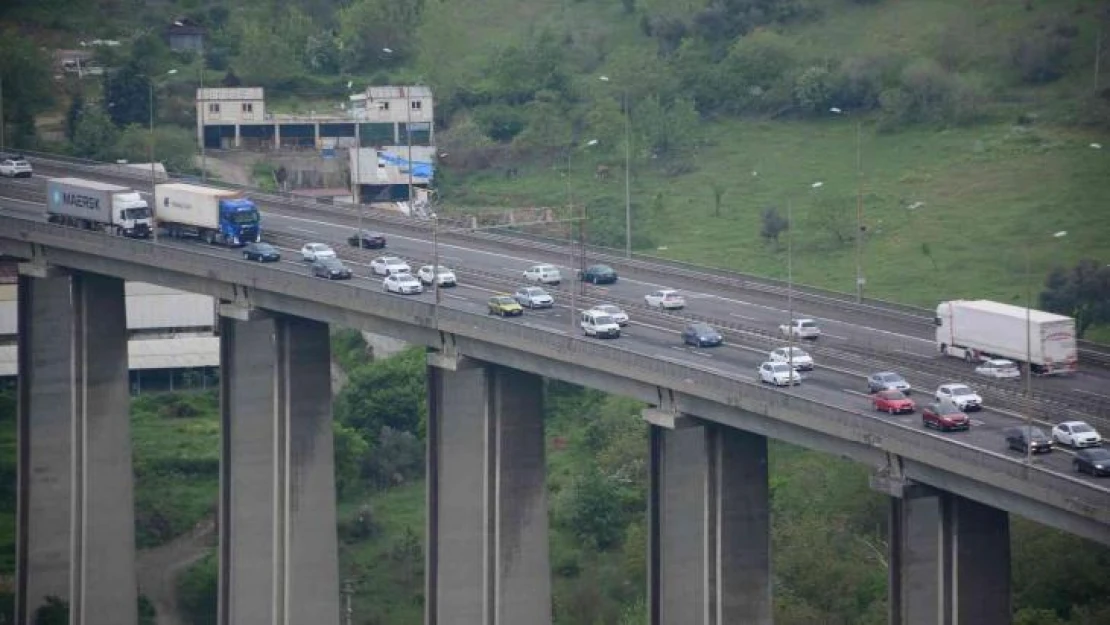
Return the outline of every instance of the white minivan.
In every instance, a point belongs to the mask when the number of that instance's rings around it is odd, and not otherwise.
[[[604,311],[596,310],[585,310],[581,315],[580,326],[586,336],[593,336],[599,338],[618,338],[621,333],[620,327],[614,318]]]

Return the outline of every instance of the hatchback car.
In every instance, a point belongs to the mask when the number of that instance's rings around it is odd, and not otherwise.
[[[593,284],[608,284],[617,282],[618,278],[617,272],[608,266],[599,264],[600,265],[592,265],[580,272],[580,278],[582,281],[589,282]]]
[[[442,266],[438,266],[438,271],[434,271],[433,265],[425,265],[418,269],[416,276],[422,284],[431,286],[434,280],[442,287],[453,287],[457,285],[457,281],[455,273],[449,268]]]
[[[1052,440],[1039,428],[1027,426],[1008,428],[1003,432],[1008,448],[1025,453],[1030,451],[1034,454],[1051,452],[1053,448]]]
[[[396,273],[411,273],[411,267],[402,259],[398,257],[388,256],[381,256],[372,260],[370,264],[371,271],[376,275],[387,276]]]
[[[558,285],[561,281],[561,274],[557,267],[545,264],[532,266],[523,273],[523,278],[527,281],[550,285]]]
[[[521,305],[528,308],[553,308],[554,300],[542,287],[521,287],[513,294],[513,298]]]
[[[915,405],[913,401],[900,391],[892,390],[883,390],[873,395],[872,400],[873,406],[875,410],[886,412],[892,415],[903,413],[912,413],[915,409]]]
[[[488,301],[488,314],[495,314],[503,317],[510,316],[519,316],[523,314],[523,309],[518,302],[508,295],[503,294],[490,297]]]
[[[671,310],[675,310],[684,308],[686,304],[684,297],[674,290],[668,289],[661,289],[645,295],[645,303],[650,307]]]
[[[897,390],[907,394],[912,393],[912,388],[908,382],[900,375],[896,373],[887,371],[872,374],[867,378],[868,392],[875,393],[884,390]]]
[[[630,321],[628,314],[619,307],[611,304],[603,304],[594,307],[594,310],[602,311],[612,317],[620,327],[624,327],[628,325]]]
[[[1084,473],[1088,473],[1093,476],[1110,476],[1110,450],[1099,448],[1087,449],[1077,451],[1073,460],[1073,467],[1077,472]]]
[[[348,268],[337,257],[322,257],[314,261],[312,266],[313,274],[318,277],[322,277],[330,279],[350,279],[353,275],[352,271]]]
[[[970,418],[951,402],[936,402],[926,405],[922,410],[922,423],[924,427],[937,429],[942,431],[965,430],[970,429]]]
[[[960,409],[966,411],[982,410],[982,398],[965,384],[953,383],[940,385],[935,393],[935,397],[938,402],[949,401],[953,403]]]
[[[246,260],[254,260],[260,262],[276,262],[280,260],[281,256],[279,251],[274,247],[268,243],[252,242],[246,245],[243,249],[243,255]]]
[[[419,294],[423,292],[423,284],[409,273],[395,273],[386,277],[383,281],[383,287],[387,292],[403,294]]]
[[[33,172],[32,166],[25,158],[18,156],[2,156],[0,159],[0,175],[11,177],[31,177]]]
[[[769,383],[777,386],[798,385],[801,383],[801,377],[799,373],[784,363],[765,362],[760,365],[758,370],[759,378],[761,383]]]
[[[806,352],[796,347],[781,347],[770,352],[768,356],[771,361],[777,362],[792,363],[795,369],[808,371],[814,369],[814,362],[811,356]]]
[[[1018,378],[1022,375],[1017,364],[1012,361],[1005,359],[991,359],[984,362],[974,369],[977,374],[998,379],[1011,379]]]
[[[1082,421],[1067,421],[1056,425],[1052,430],[1052,437],[1055,442],[1077,448],[1082,448],[1099,446],[1102,442],[1100,434],[1088,424]]]
[[[312,262],[325,258],[336,258],[336,253],[330,246],[320,243],[306,243],[301,249],[301,255],[303,261]]]
[[[685,345],[692,345],[696,347],[707,347],[718,346],[723,343],[723,336],[707,323],[696,323],[688,324],[682,332],[682,338]]]
[[[347,239],[348,245],[368,249],[382,249],[386,247],[387,243],[385,235],[381,233],[362,230],[362,231],[351,234]]]

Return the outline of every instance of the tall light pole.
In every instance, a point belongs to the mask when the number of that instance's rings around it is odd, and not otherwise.
[[[206,99],[200,108],[199,119],[201,130],[201,138],[200,145],[202,160],[201,175],[202,183],[205,183],[207,178],[206,157],[206,130],[204,122],[205,116],[205,110],[207,106]],[[207,33],[201,35],[200,59],[201,63],[199,71],[199,89],[202,95],[204,90],[204,74],[206,67],[206,60],[204,48],[204,38]],[[175,20],[174,25],[180,27],[186,26],[182,21]]]
[[[433,222],[433,256],[432,279],[432,285],[434,292],[434,302],[433,313],[434,327],[438,329],[439,310],[441,302],[440,294],[439,275],[440,270],[439,263],[438,238],[438,225],[439,219],[437,213],[432,213],[430,216]]]
[[[1026,272],[1026,370],[1025,391],[1027,399],[1032,397],[1032,378],[1033,374],[1032,351],[1032,327],[1031,320],[1032,298],[1032,269],[1031,254],[1032,240],[1025,248]],[[1026,407],[1026,444],[1026,464],[1032,464],[1032,448],[1030,442],[1033,423],[1033,411],[1031,407]],[[1067,231],[1058,231],[1051,236],[1059,240],[1067,236]]]
[[[570,320],[571,336],[576,332],[575,314],[577,307],[577,289],[575,283],[577,276],[575,257],[575,245],[574,236],[577,222],[573,222],[568,232],[569,268],[570,274],[568,278],[571,296],[571,301],[569,315]],[[575,146],[572,142],[567,155],[567,173],[568,207],[572,217],[574,213],[572,197],[572,185],[571,180],[572,162]],[[583,147],[591,147],[598,144],[598,139],[592,139],[584,143]]]
[[[405,95],[406,107],[406,132],[408,169],[407,184],[408,201],[410,213],[414,211],[415,207],[415,203],[413,195],[413,180],[412,141],[411,134],[412,130],[411,109],[411,99],[410,86],[402,86]],[[387,55],[393,55],[394,51],[391,48],[385,47],[381,51]]]
[[[788,268],[788,357],[789,375],[792,380],[795,371],[793,362],[794,350],[794,338],[795,334],[793,308],[793,288],[792,265],[792,245],[794,226],[792,218],[792,201],[788,197],[787,202]],[[820,189],[824,183],[819,180],[810,185],[812,189]]]
[[[154,199],[157,179],[155,165],[154,113],[155,89],[155,77],[148,77],[149,91],[149,132],[148,151],[150,163],[151,181],[151,196],[152,200],[151,205],[155,205]],[[156,223],[152,229],[154,242],[158,243],[158,229]],[[167,75],[172,75],[177,73],[177,69],[171,69],[166,72]]]
[[[363,207],[361,201],[361,176],[360,155],[362,147],[361,134],[361,121],[352,107],[350,112],[354,121],[355,155],[354,171],[350,177],[350,188],[358,213],[358,229],[356,233],[360,250],[362,246],[363,218]],[[347,81],[348,97],[348,103],[350,103],[350,91],[353,85],[353,81]]]
[[[632,251],[631,220],[630,185],[630,148],[631,144],[630,123],[630,113],[626,85],[622,89],[622,108],[624,116],[625,144],[625,219],[626,223],[625,234],[625,250],[626,258],[631,258]],[[610,82],[609,76],[602,75],[598,79],[604,82]]]
[[[862,302],[865,283],[862,266],[862,248],[863,226],[862,220],[863,208],[863,198],[862,141],[862,129],[861,120],[856,118],[856,157],[857,199],[855,245],[856,277],[856,286],[855,290],[857,303]],[[840,115],[845,114],[841,108],[833,107],[830,112]]]

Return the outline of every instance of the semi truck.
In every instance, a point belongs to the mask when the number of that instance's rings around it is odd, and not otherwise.
[[[149,237],[152,229],[151,211],[145,199],[135,190],[128,187],[75,178],[51,178],[47,184],[47,220],[52,223],[112,233],[118,235],[139,238]]]
[[[261,240],[260,214],[253,202],[238,191],[219,189],[184,183],[166,183],[155,185],[155,223],[170,237],[186,237],[197,238],[209,243],[236,247]]]
[[[954,300],[940,303],[935,311],[936,343],[941,354],[965,359],[968,363],[995,358],[1004,358],[1019,362],[1028,362],[1033,373],[1041,375],[1072,373],[1078,370],[1078,356],[1074,318],[1052,313],[985,300]]]

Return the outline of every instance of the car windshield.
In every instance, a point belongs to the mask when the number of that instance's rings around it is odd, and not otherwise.
[[[326,257],[328,258],[323,258],[318,261],[325,267],[332,269],[343,268],[343,263],[336,258],[332,257]]]
[[[899,400],[906,399],[906,396],[902,392],[898,391],[887,391],[880,394],[884,399],[891,400]]]
[[[150,209],[148,207],[124,209],[124,215],[125,219],[143,219],[148,218],[152,215]]]
[[[615,323],[611,316],[606,315],[597,315],[594,319],[595,325],[610,325]]]
[[[1017,369],[1016,363],[1009,361],[992,361],[991,363],[994,367],[1003,370]]]
[[[326,245],[320,244],[312,244],[307,246],[310,251],[321,252],[326,252],[331,250]]]
[[[949,415],[961,413],[961,411],[955,406],[950,403],[942,403],[938,404],[935,404],[934,407],[937,414],[944,415]]]
[[[1085,433],[1095,431],[1090,426],[1084,423],[1079,423],[1071,425],[1071,429],[1073,433]]]
[[[603,265],[599,265],[591,268],[590,269],[591,272],[601,274],[606,274],[613,273],[613,271],[610,267]]]
[[[257,223],[259,220],[259,215],[257,210],[247,210],[245,211],[240,211],[233,213],[229,216],[232,222],[238,224],[246,224]]]
[[[1085,453],[1090,460],[1097,462],[1110,460],[1110,450],[1102,449],[1090,449],[1080,453]]]
[[[880,377],[884,382],[893,383],[898,383],[903,381],[900,375],[890,373],[882,374],[881,373]]]
[[[546,294],[542,289],[538,288],[529,288],[524,290],[525,295],[530,296],[542,296]]]
[[[621,312],[619,308],[615,306],[609,305],[603,305],[596,307],[596,310],[602,311],[609,314],[618,314]]]
[[[404,263],[401,259],[393,257],[388,257],[383,259],[383,262],[388,265],[399,265]]]
[[[782,351],[788,357],[792,354],[794,358],[804,358],[809,356],[806,352],[798,348],[787,348]]]
[[[770,366],[774,372],[786,372],[790,370],[790,368],[787,364],[781,363],[777,363]]]
[[[673,292],[663,293],[663,298],[666,299],[676,299],[678,296],[678,294]]]
[[[417,282],[416,278],[407,273],[403,273],[399,274],[395,274],[399,282],[408,283],[412,283]]]
[[[808,328],[812,328],[816,327],[816,323],[815,322],[811,320],[806,320],[808,321],[802,321],[801,323],[801,327]]]
[[[973,393],[969,387],[963,386],[955,386],[950,388],[951,395],[958,396],[971,395]]]
[[[511,298],[506,296],[494,298],[494,303],[500,305],[511,305],[516,303]]]
[[[694,324],[690,326],[690,330],[695,333],[700,334],[706,334],[706,335],[714,333],[714,329],[705,324]]]
[[[1023,433],[1033,440],[1047,440],[1047,437],[1043,431],[1038,428],[1022,427],[1017,430],[1019,434]]]
[[[271,253],[276,250],[270,245],[265,243],[257,243],[252,246],[253,251],[263,253]]]

